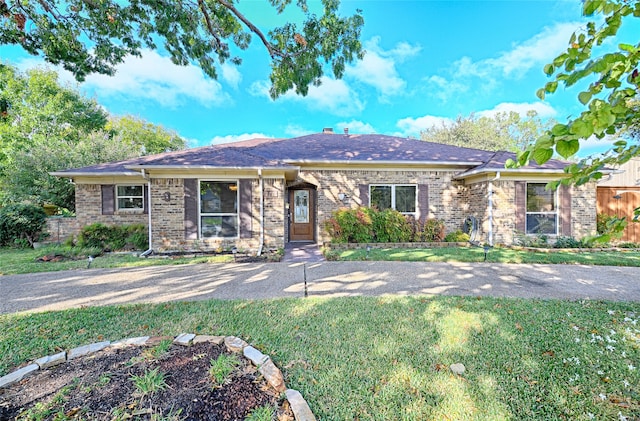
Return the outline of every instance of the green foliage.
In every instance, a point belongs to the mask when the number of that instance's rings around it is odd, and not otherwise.
[[[219,386],[223,384],[228,377],[240,364],[240,362],[235,354],[222,354],[215,359],[211,359],[210,363],[209,374],[215,386]]]
[[[610,215],[602,213],[597,215],[597,235],[588,239],[591,243],[608,243],[613,240],[620,239],[623,235],[624,230],[627,224],[626,217],[619,218],[615,215]]]
[[[334,241],[341,243],[362,243],[373,242],[374,234],[371,214],[375,211],[370,208],[361,207],[356,209],[348,209],[344,208],[334,212],[331,218],[327,221],[326,226]]]
[[[510,162],[509,166],[526,165],[531,158],[541,164],[550,159],[553,151],[565,158],[571,157],[579,151],[581,142],[594,137],[598,139],[616,135],[624,137],[637,136],[640,125],[640,116],[637,97],[640,86],[639,64],[640,60],[640,48],[618,38],[618,30],[624,22],[640,18],[640,2],[616,0],[586,0],[582,3],[583,14],[587,16],[600,15],[597,20],[589,22],[570,37],[568,48],[544,68],[545,74],[555,78],[536,92],[540,99],[555,92],[559,84],[566,88],[588,83],[586,89],[578,93],[578,99],[586,108],[578,117],[556,125],[537,140],[535,144],[518,154],[517,162]],[[601,178],[606,168],[613,168],[640,154],[640,144],[620,138],[607,153],[584,159],[567,167],[564,171],[571,176],[563,180],[564,184],[575,183],[579,185]],[[596,47],[600,55],[593,54]],[[636,37],[631,42],[638,42]]]
[[[22,241],[27,241],[29,246],[33,246],[34,242],[38,241],[46,226],[46,215],[43,209],[40,207],[28,204],[15,204],[0,208],[0,245],[5,245],[18,244]]]
[[[580,240],[575,239],[574,237],[566,236],[560,236],[556,238],[556,239],[553,245],[554,248],[580,248],[586,245]]]
[[[136,375],[131,376],[131,380],[132,380],[138,393],[143,396],[149,395],[159,391],[164,390],[167,386],[164,373],[160,372],[158,368],[156,368],[146,372],[140,376]]]
[[[393,209],[386,209],[382,211],[371,209],[370,213],[372,218],[375,237],[375,242],[406,242],[411,241],[413,233],[413,224],[401,213]]]
[[[1,3],[6,9],[6,13],[0,14],[0,45],[15,45],[56,65],[61,65],[81,81],[90,73],[114,74],[116,65],[123,62],[128,55],[139,56],[144,48],[158,49],[158,41],[175,64],[182,65],[196,62],[209,77],[217,78],[217,68],[228,60],[237,65],[241,63],[240,56],[232,56],[232,52],[249,48],[252,35],[258,37],[271,59],[271,96],[276,97],[292,89],[301,94],[306,94],[310,85],[318,85],[327,63],[338,79],[343,75],[346,63],[363,56],[360,35],[363,19],[359,10],[353,16],[343,17],[338,15],[339,0],[321,0],[322,12],[310,11],[306,0],[294,2],[305,17],[300,24],[289,22],[265,32],[248,20],[239,8],[251,6],[227,0],[154,2],[149,0],[129,1],[108,0],[97,2],[74,0],[63,2],[52,0],[28,2],[16,0],[6,0]],[[270,3],[279,15],[291,4],[291,0],[274,0]],[[313,4],[315,9],[320,9],[320,4]]]
[[[467,117],[458,116],[452,124],[443,123],[439,126],[432,127],[421,132],[421,140],[463,147],[468,147],[496,151],[516,151],[526,147],[541,135],[553,124],[553,120],[545,121],[540,119],[535,111],[530,111],[524,119],[516,112],[504,113],[499,113],[492,117],[476,117],[473,113]]]
[[[141,224],[110,226],[100,223],[95,223],[82,228],[78,236],[77,242],[77,246],[82,247],[91,247],[98,248],[104,251],[120,250],[128,247],[133,247],[138,250],[146,250],[148,247],[148,237],[147,228]]]
[[[276,413],[273,407],[264,405],[252,411],[245,419],[245,421],[272,421],[274,418]]]
[[[522,233],[517,233],[515,236],[515,243],[521,246],[525,247],[548,248],[549,246],[548,237],[545,235],[530,235]]]
[[[456,230],[456,231],[449,233],[444,237],[444,241],[447,242],[467,242],[471,239],[470,238],[469,234],[464,232],[461,230]]]
[[[430,242],[438,242],[442,241],[445,237],[445,225],[443,220],[437,219],[427,219],[424,224],[421,235],[421,241]]]
[[[133,149],[137,151],[137,155],[148,155],[185,149],[187,145],[185,139],[180,136],[174,131],[165,129],[161,126],[153,124],[134,116],[127,115],[120,117],[110,117],[105,127],[111,138],[117,137],[119,145],[130,145]]]

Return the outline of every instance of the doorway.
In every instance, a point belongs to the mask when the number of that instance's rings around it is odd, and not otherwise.
[[[289,241],[314,241],[315,215],[315,190],[308,188],[289,189]]]

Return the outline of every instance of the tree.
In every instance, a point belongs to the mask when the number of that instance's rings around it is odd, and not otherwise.
[[[0,114],[0,205],[27,201],[34,204],[51,203],[70,210],[75,210],[74,185],[67,180],[50,176],[49,172],[120,160],[150,154],[183,149],[186,142],[176,133],[131,116],[108,118],[105,112],[95,101],[85,98],[76,89],[58,84],[56,72],[36,68],[23,73],[10,66],[0,65],[0,105],[4,104]]]
[[[615,37],[625,19],[640,18],[640,2],[623,0],[584,0],[583,13],[588,16],[601,15],[605,19],[601,25],[591,21],[581,30],[571,36],[567,50],[544,67],[545,74],[555,77],[537,92],[538,96],[543,100],[547,94],[553,94],[560,84],[567,88],[580,83],[588,83],[587,88],[578,94],[578,99],[586,108],[579,116],[564,123],[556,124],[531,146],[520,153],[517,161],[509,165],[524,165],[531,159],[542,165],[556,152],[567,159],[579,151],[581,142],[593,137],[600,139],[610,136],[618,135],[628,138],[617,140],[610,151],[602,155],[588,158],[567,167],[566,172],[571,176],[562,180],[565,184],[574,183],[581,184],[602,178],[602,169],[617,166],[640,154],[640,144],[632,139],[640,124],[640,114],[638,110],[638,94],[640,87],[640,74],[638,68],[640,57],[640,43],[636,45],[621,43],[612,49],[608,39]],[[605,49],[599,56],[594,56],[594,48]],[[559,180],[551,186],[557,187]]]
[[[105,129],[115,136],[119,137],[119,143],[130,145],[137,149],[139,155],[147,155],[179,150],[186,148],[186,141],[176,132],[148,122],[138,117],[128,115],[119,117],[110,117],[106,125]]]
[[[232,56],[232,49],[248,49],[252,35],[257,36],[271,58],[271,94],[274,98],[293,88],[298,94],[306,95],[309,85],[318,85],[323,74],[324,61],[330,65],[335,76],[339,78],[343,75],[346,63],[363,56],[360,35],[363,19],[359,10],[351,17],[338,16],[339,0],[322,0],[323,13],[320,17],[309,12],[306,0],[297,0],[296,4],[306,16],[301,24],[288,23],[264,33],[241,12],[239,2],[232,0],[100,0],[71,0],[67,1],[45,0],[0,0],[0,44],[18,45],[31,54],[41,55],[49,62],[70,70],[80,82],[90,73],[114,74],[116,65],[129,55],[140,56],[142,48],[159,49],[157,43],[161,42],[175,64],[185,65],[193,61],[198,63],[206,74],[215,79],[217,75],[216,67],[228,60],[235,64],[241,64],[240,56]],[[282,13],[293,0],[268,0],[278,13]]]
[[[550,126],[551,122],[541,120],[535,111],[530,111],[525,119],[515,112],[499,113],[492,117],[476,117],[473,113],[467,117],[458,116],[452,124],[443,123],[439,126],[434,126],[421,132],[421,139],[427,141],[465,147],[496,151],[504,150],[511,151],[516,151],[526,147],[543,133]]]

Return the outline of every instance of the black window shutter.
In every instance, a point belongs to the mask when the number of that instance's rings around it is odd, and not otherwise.
[[[115,185],[101,185],[102,205],[102,215],[113,215],[115,212]]]
[[[252,227],[252,180],[248,179],[241,179],[239,182],[239,213],[240,211],[239,221],[240,238],[251,238],[253,234]]]
[[[359,193],[361,202],[361,206],[368,206],[370,205],[369,200],[369,185],[367,184],[360,184],[359,187]]]
[[[198,239],[198,233],[198,183],[196,179],[184,179],[184,213],[185,235],[185,239]]]

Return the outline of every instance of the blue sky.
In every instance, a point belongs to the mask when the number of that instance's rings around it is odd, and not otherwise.
[[[145,51],[142,59],[131,58],[121,65],[115,77],[92,75],[79,87],[86,95],[93,97],[113,115],[132,114],[174,130],[189,140],[190,147],[257,137],[292,137],[321,131],[325,126],[341,133],[346,126],[351,133],[376,133],[416,137],[427,127],[467,114],[488,115],[500,111],[516,111],[524,114],[532,108],[542,117],[552,117],[560,121],[580,113],[581,107],[577,100],[578,89],[564,90],[560,88],[543,103],[534,94],[547,80],[542,67],[565,49],[571,33],[584,25],[579,1],[474,1],[342,0],[341,11],[347,15],[361,8],[365,21],[362,38],[367,53],[362,61],[349,65],[342,80],[336,80],[329,72],[319,88],[311,88],[307,98],[288,94],[274,101],[267,96],[269,65],[267,53],[255,36],[250,48],[244,54],[242,66],[225,65],[220,69],[218,81],[209,78],[196,66],[175,66],[159,52]],[[262,0],[240,0],[239,7],[264,30],[279,19]],[[42,64],[42,60],[11,47],[0,47],[0,56],[23,69]],[[633,34],[637,43],[637,28],[623,26],[619,39]],[[297,13],[291,12],[285,18],[295,19]],[[591,141],[583,151],[593,151]],[[62,80],[72,80],[70,76],[62,74]]]

